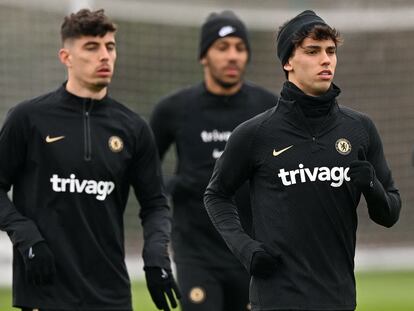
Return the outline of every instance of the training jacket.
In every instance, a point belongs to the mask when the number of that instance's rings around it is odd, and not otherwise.
[[[385,159],[381,141],[373,122],[365,115],[334,103],[317,132],[311,131],[297,101],[283,97],[283,92],[277,106],[259,115],[236,128],[227,144],[224,152],[218,161],[205,195],[205,205],[213,222],[233,252],[250,272],[251,258],[256,251],[266,251],[279,260],[275,271],[269,278],[252,277],[250,295],[253,310],[355,310],[355,298],[354,260],[357,223],[357,208],[361,195],[348,176],[349,164],[357,158],[359,148],[363,147],[368,161],[375,167],[376,177],[373,188],[366,196],[370,217],[379,224],[388,227],[397,221],[401,205],[401,201]],[[250,180],[254,235],[251,239],[242,229],[238,220],[236,209],[231,199],[234,192],[246,180]]]
[[[175,261],[179,264],[192,264],[209,267],[240,267],[240,263],[229,250],[225,243],[212,224],[204,208],[203,195],[212,173],[216,159],[220,156],[231,133],[235,127],[244,121],[268,109],[276,104],[277,97],[268,91],[250,83],[244,83],[241,89],[236,94],[229,96],[215,95],[207,90],[203,82],[181,90],[161,100],[152,113],[150,124],[153,130],[160,157],[163,158],[170,145],[175,143],[176,149],[176,175],[165,183],[171,193],[174,207],[173,212],[173,225],[172,238]],[[239,192],[236,198],[240,212],[240,218],[246,230],[250,232],[251,214],[247,185]]]
[[[130,184],[133,188],[141,205],[140,215],[144,232],[144,242],[143,257],[145,265],[170,268],[167,250],[171,221],[165,196],[162,191],[158,156],[151,132],[147,124],[137,115],[119,103],[107,96],[100,100],[79,97],[67,92],[64,84],[58,90],[18,105],[10,111],[0,133],[0,229],[8,232],[14,248],[13,269],[13,306],[60,310],[132,310],[130,284],[125,262],[123,213],[127,202]],[[29,247],[38,241],[45,241],[55,257],[57,273],[53,285],[33,286],[26,282],[22,254],[26,255]],[[13,184],[13,203],[8,199],[6,193]]]

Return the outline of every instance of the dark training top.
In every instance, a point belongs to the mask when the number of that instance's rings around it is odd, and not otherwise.
[[[372,121],[365,115],[337,104],[335,98],[339,92],[330,97],[332,102],[330,109],[319,125],[311,125],[303,110],[308,110],[301,100],[311,96],[293,94],[286,83],[277,106],[240,125],[233,133],[222,156],[217,162],[212,178],[205,195],[206,208],[215,225],[233,252],[249,271],[252,257],[255,251],[263,250],[280,259],[276,271],[267,279],[252,277],[250,294],[253,310],[355,310],[355,294],[354,263],[357,222],[357,207],[362,194],[352,183],[348,175],[350,161],[357,160],[358,148],[363,147],[368,160],[375,168],[377,180],[371,194],[367,199],[369,215],[376,223],[389,227],[397,221],[402,204],[385,159],[379,135]],[[246,180],[250,180],[254,235],[253,239],[244,233],[238,220],[236,209],[231,199],[234,192]]]
[[[14,247],[13,276],[13,305],[43,309],[92,310],[131,310],[130,283],[125,264],[123,215],[131,184],[142,207],[140,213],[144,230],[144,244],[143,257],[146,266],[170,267],[167,248],[171,226],[170,212],[163,194],[159,163],[155,144],[149,127],[139,116],[114,100],[107,96],[100,100],[81,98],[69,93],[63,85],[58,90],[18,105],[9,113],[0,134],[0,229],[8,232]],[[33,244],[42,240],[46,242],[55,257],[57,274],[52,285],[34,286],[27,283],[22,255]],[[13,184],[13,203],[8,199],[6,193]]]
[[[214,267],[240,267],[240,263],[229,250],[209,219],[203,204],[203,194],[211,176],[216,159],[220,156],[231,133],[235,127],[244,121],[268,109],[276,104],[277,97],[264,89],[249,83],[244,83],[240,91],[230,96],[221,96],[210,93],[205,87],[204,82],[194,86],[183,89],[165,98],[155,107],[150,122],[160,154],[162,159],[171,144],[175,143],[177,155],[176,175],[166,184],[172,194],[174,208],[173,213],[173,229],[172,238],[175,260],[178,264],[191,263],[199,266]],[[248,190],[244,189],[236,196],[243,226],[249,231],[251,219]]]

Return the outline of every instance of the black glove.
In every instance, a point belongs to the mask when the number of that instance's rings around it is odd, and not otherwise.
[[[144,267],[145,275],[148,289],[150,293],[152,299],[158,309],[166,311],[170,311],[169,305],[165,296],[166,294],[168,298],[172,307],[173,308],[177,308],[177,303],[174,294],[177,299],[181,299],[181,295],[178,287],[174,279],[170,270],[163,269],[158,267]]]
[[[54,276],[56,272],[54,256],[47,245],[46,242],[42,241],[37,243],[30,247],[23,257],[25,265],[26,272],[26,276],[29,283],[35,285],[44,285],[52,283]]]
[[[252,258],[250,270],[250,274],[257,277],[266,278],[270,276],[274,273],[276,272],[279,263],[279,259],[274,257],[267,252],[265,251],[258,251],[254,253]]]
[[[365,152],[361,146],[358,151],[358,160],[353,161],[350,163],[349,176],[351,180],[354,184],[360,191],[365,192],[373,188],[376,177],[375,176],[375,170],[371,164],[371,163],[366,160]]]

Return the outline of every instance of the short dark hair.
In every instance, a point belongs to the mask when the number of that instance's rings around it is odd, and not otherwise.
[[[327,40],[331,39],[338,47],[343,41],[343,40],[340,34],[336,29],[331,27],[327,25],[320,25],[316,24],[309,28],[306,27],[294,34],[292,39],[292,43],[295,49],[301,45],[304,40],[308,37],[315,40]]]
[[[61,26],[61,39],[63,44],[67,39],[74,38],[78,38],[82,36],[98,36],[103,37],[106,33],[110,32],[114,32],[117,30],[117,26],[104,14],[104,10],[102,9],[96,11],[92,11],[88,9],[82,9],[77,12],[69,15],[65,17],[63,22]]]

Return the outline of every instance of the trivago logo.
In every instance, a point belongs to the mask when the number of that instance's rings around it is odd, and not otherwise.
[[[315,167],[312,169],[308,168],[304,168],[304,164],[299,164],[299,169],[289,171],[285,171],[285,169],[280,169],[279,172],[278,177],[281,178],[283,185],[288,186],[293,185],[297,183],[304,183],[308,181],[313,182],[317,180],[322,181],[331,181],[330,185],[333,187],[340,187],[344,181],[350,181],[350,177],[348,175],[349,167],[334,167],[330,168],[326,167]]]
[[[52,187],[53,191],[58,192],[83,193],[96,195],[96,199],[100,201],[104,201],[106,197],[112,193],[115,188],[114,182],[110,181],[81,180],[76,178],[75,174],[71,174],[69,178],[60,178],[57,174],[53,174],[50,180]]]
[[[231,134],[231,131],[224,131],[222,132],[215,129],[212,131],[205,131],[207,130],[202,131],[200,135],[202,140],[204,143],[217,142],[227,142]]]

